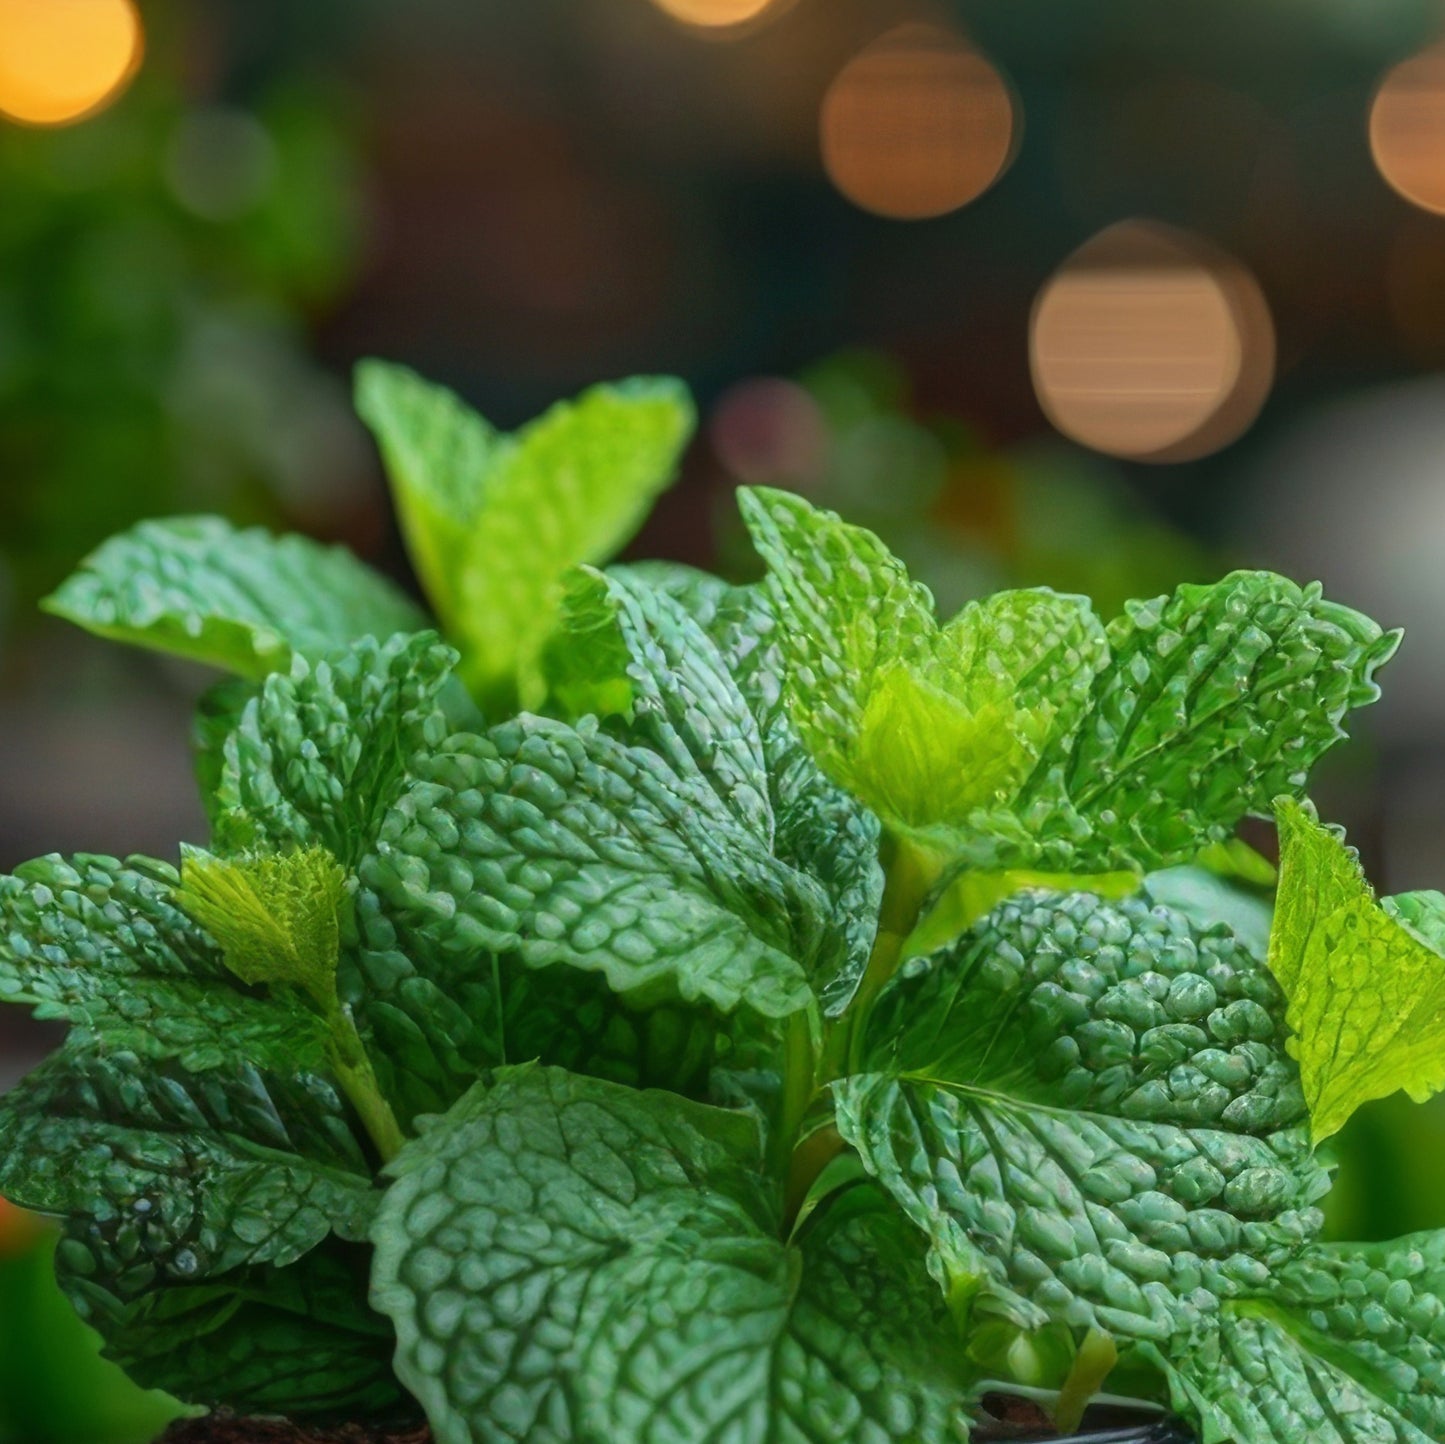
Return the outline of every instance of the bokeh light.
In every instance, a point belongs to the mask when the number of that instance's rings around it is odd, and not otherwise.
[[[141,20],[131,0],[0,0],[0,114],[32,125],[60,125],[86,118],[116,99],[139,67],[144,47]]]
[[[775,8],[779,0],[653,0],[659,9],[685,24],[708,29],[724,29],[745,24],[761,17],[765,11]]]
[[[819,123],[823,162],[836,188],[863,209],[894,219],[921,219],[942,215],[969,203],[990,188],[1007,169],[1017,147],[1018,109],[1008,84],[989,60],[955,33],[930,25],[908,24],[890,31],[855,56],[835,78],[824,99]]]
[[[1381,175],[1402,197],[1429,211],[1445,214],[1445,46],[1434,46],[1392,68],[1378,88],[1370,112],[1369,128],[1371,151]]]
[[[1031,330],[1031,365],[1037,398],[1053,424],[1067,436],[1098,451],[1121,457],[1159,462],[1194,460],[1218,450],[1245,432],[1268,397],[1275,370],[1275,336],[1269,309],[1256,280],[1237,261],[1189,234],[1149,222],[1128,221],[1105,230],[1074,254],[1045,286],[1035,305]]]
[[[822,474],[830,444],[826,423],[817,401],[801,384],[783,377],[757,377],[736,384],[719,399],[711,418],[709,430],[715,452],[732,476],[750,484],[767,483],[809,484]]]

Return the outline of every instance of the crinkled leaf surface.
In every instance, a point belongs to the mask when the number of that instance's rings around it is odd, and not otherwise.
[[[575,564],[602,562],[631,536],[657,495],[671,480],[696,418],[691,401],[681,382],[643,378],[593,388],[572,402],[562,403],[512,436],[500,436],[453,397],[399,368],[372,363],[359,377],[362,413],[378,434],[418,565],[448,632],[464,651],[463,672],[475,691],[488,702],[541,701],[538,657],[557,620],[563,574]]]
[[[426,1407],[440,1443],[677,1444],[744,1439],[754,1444],[963,1440],[967,1394],[947,1315],[883,1200],[861,1196],[845,1199],[794,1248],[779,1242],[777,1214],[757,1172],[761,1143],[747,1117],[541,1069],[523,1069],[480,1088],[403,1153],[377,1220],[374,1302],[397,1323],[397,1371]]]
[[[813,884],[775,860],[753,834],[707,815],[700,780],[680,778],[652,751],[624,746],[585,720],[576,728],[525,715],[482,736],[458,735],[443,750],[417,759],[415,779],[386,819],[375,854],[362,864],[361,880],[380,900],[365,916],[384,916],[403,949],[441,950],[461,963],[489,952],[515,953],[531,967],[562,963],[603,974],[615,991],[706,1002],[725,1011],[744,1003],[767,1016],[782,1017],[808,1005],[807,966],[818,947],[820,927]],[[371,940],[391,947],[391,935]]]
[[[382,643],[368,638],[315,663],[297,656],[289,671],[271,674],[224,730],[211,806],[215,849],[222,852],[321,846],[351,866],[373,841],[384,815],[403,787],[407,762],[422,746],[439,744],[450,730],[440,699],[457,655],[429,633],[396,636]]]
[[[203,1291],[217,1327],[239,1309],[307,1314],[300,1278],[284,1272],[335,1235],[354,1240],[366,1236],[376,1198],[369,1167],[337,1093],[318,1075],[261,1070],[236,1061],[198,1074],[124,1052],[100,1053],[68,1046],[0,1100],[0,1193],[23,1206],[64,1217],[68,1228],[58,1256],[60,1276],[84,1315],[108,1337],[112,1353],[146,1382],[200,1400],[245,1398],[252,1387],[299,1415],[327,1405],[290,1388],[308,1375],[292,1361],[269,1375],[260,1363],[254,1381],[211,1396],[203,1379],[188,1381],[153,1352],[143,1320],[152,1320],[180,1293],[195,1301]],[[334,1291],[318,1322],[318,1346],[326,1350],[327,1317],[335,1311]],[[363,1340],[371,1332],[367,1321],[353,1310]],[[254,1340],[249,1353],[264,1356],[269,1346]]]
[[[1309,1440],[1313,1444],[1428,1444],[1445,1431],[1445,1235],[1438,1231],[1382,1243],[1310,1246],[1276,1273],[1269,1298],[1224,1306],[1219,1333],[1201,1338],[1171,1375],[1179,1404],[1201,1418],[1203,1444],[1274,1444],[1287,1440]]]
[[[46,609],[100,636],[179,655],[254,679],[289,668],[293,654],[318,655],[366,635],[384,638],[425,628],[426,618],[402,592],[343,548],[327,548],[299,535],[276,537],[260,529],[239,531],[217,517],[192,517],[145,522],[103,544],[45,604]]]
[[[82,855],[70,861],[54,856],[35,860],[0,880],[0,1001],[31,1005],[40,1017],[69,1021],[76,1044],[132,1051],[149,1058],[174,1059],[193,1072],[241,1058],[260,1066],[319,1068],[325,1047],[321,1029],[309,1015],[244,988],[225,966],[220,950],[171,898],[180,878],[168,864]]]
[[[775,855],[820,883],[830,901],[830,928],[842,942],[832,963],[819,972],[814,985],[828,1015],[839,1015],[849,1004],[864,972],[875,935],[884,877],[879,862],[880,826],[877,816],[827,777],[802,742],[788,716],[781,689],[782,663],[776,614],[762,587],[748,586],[717,593],[709,589],[675,587],[675,594],[687,596],[698,618],[714,638],[728,667],[759,721],[773,813]]]
[[[1108,1331],[1126,1359],[1160,1364],[1178,1408],[1206,1427],[1209,1440],[1259,1444],[1316,1436],[1291,1430],[1334,1402],[1350,1416],[1332,1436],[1350,1444],[1415,1438],[1394,1422],[1404,1396],[1364,1377],[1390,1350],[1368,1349],[1377,1318],[1355,1283],[1339,1283],[1336,1311],[1307,1304],[1318,1283],[1320,1211],[1329,1176],[1311,1149],[1298,1071],[1285,1046],[1282,998],[1264,963],[1220,923],[1208,928],[1153,902],[1146,893],[1112,903],[1086,894],[1025,894],[1008,900],[950,948],[907,964],[880,999],[863,1042],[866,1073],[837,1084],[837,1125],[867,1167],[928,1237],[933,1272],[956,1303],[971,1300],[974,1323],[997,1316],[1027,1331],[1057,1324]],[[1424,1378],[1438,1304],[1419,1303],[1421,1365]],[[1369,1297],[1384,1297],[1394,1278],[1387,1269],[1368,1277]],[[1415,1298],[1401,1287],[1390,1294],[1391,1308]]]
[[[804,743],[829,775],[879,812],[889,826],[943,855],[976,867],[1086,872],[1157,868],[1190,860],[1209,844],[1226,840],[1245,813],[1266,814],[1275,794],[1300,792],[1312,762],[1341,737],[1345,712],[1376,698],[1373,674],[1399,641],[1360,615],[1267,572],[1239,572],[1210,587],[1184,586],[1168,597],[1133,604],[1105,630],[1083,600],[1040,591],[1003,593],[967,607],[945,627],[934,622],[931,600],[873,535],[784,493],[758,490],[742,496],[744,515],[770,571],[768,590],[783,625],[778,633],[788,709]]]
[[[332,1240],[284,1268],[259,1266],[237,1272],[216,1283],[167,1284],[123,1303],[77,1272],[69,1278],[70,1290],[109,1343],[108,1353],[135,1379],[196,1403],[259,1415],[378,1421],[414,1414],[417,1408],[391,1372],[394,1331],[367,1303],[368,1250]],[[83,1250],[74,1261],[84,1267]]]
[[[1361,1104],[1403,1089],[1419,1101],[1445,1088],[1445,962],[1438,896],[1410,894],[1389,909],[1377,901],[1354,856],[1337,834],[1318,822],[1306,808],[1282,798],[1278,810],[1281,844],[1281,875],[1269,963],[1289,1001],[1288,1018],[1317,1139],[1336,1133]]]

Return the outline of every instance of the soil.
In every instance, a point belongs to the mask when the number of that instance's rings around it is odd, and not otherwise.
[[[352,1424],[330,1428],[303,1427],[282,1421],[238,1418],[222,1413],[199,1419],[178,1421],[157,1444],[431,1444],[432,1435],[425,1425],[386,1431]],[[1028,1401],[997,1395],[985,1397],[985,1417],[973,1436],[980,1441],[1008,1441],[1012,1444],[1040,1441],[1069,1444],[1050,1429],[1045,1415]],[[1084,1424],[1084,1432],[1069,1438],[1094,1444],[1189,1444],[1189,1436],[1163,1420],[1141,1426],[1137,1419],[1100,1417],[1097,1412]]]
[[[353,1424],[327,1428],[295,1425],[284,1421],[240,1418],[225,1414],[214,1414],[203,1418],[177,1421],[162,1437],[158,1444],[431,1444],[432,1435],[425,1425],[393,1430],[378,1430]]]

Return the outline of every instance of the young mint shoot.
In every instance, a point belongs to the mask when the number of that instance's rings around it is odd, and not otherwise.
[[[0,998],[70,1024],[63,1048],[0,1102],[0,1193],[63,1223],[57,1266],[70,1298],[134,1378],[197,1405],[304,1422],[428,1423],[439,1444],[947,1444],[975,1433],[987,1391],[1025,1393],[1070,1432],[1099,1396],[1176,1417],[1206,1444],[1420,1444],[1445,1436],[1445,1231],[1356,1247],[1320,1241],[1330,1137],[1365,1100],[1445,1089],[1445,899],[1431,892],[1377,900],[1344,842],[1309,806],[1307,780],[1399,642],[1362,615],[1269,572],[1240,572],[1099,618],[1087,600],[1033,588],[978,599],[946,619],[877,538],[786,493],[752,489],[739,499],[767,575],[743,587],[670,563],[606,566],[675,471],[694,413],[679,383],[651,380],[597,388],[509,437],[410,372],[373,362],[359,374],[359,406],[378,438],[430,614],[348,554],[203,518],[151,522],[101,547],[47,605],[92,632],[200,660],[229,673],[201,701],[195,746],[211,836],[167,861],[43,857],[0,881]],[[1280,873],[1237,837],[1245,816],[1278,819]]]

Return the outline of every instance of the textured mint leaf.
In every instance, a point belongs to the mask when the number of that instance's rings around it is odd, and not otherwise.
[[[700,588],[674,589],[674,595],[687,596],[695,616],[708,629],[760,724],[774,821],[774,855],[821,884],[830,902],[830,931],[842,941],[833,962],[819,971],[814,984],[828,1016],[839,1015],[852,999],[865,970],[874,939],[883,887],[879,855],[881,828],[877,816],[825,776],[790,722],[782,693],[782,663],[776,615],[762,587],[731,587],[724,595]]]
[[[1337,1366],[1297,1317],[1263,1305],[1224,1309],[1218,1330],[1170,1371],[1174,1407],[1197,1423],[1202,1444],[1278,1444],[1289,1439],[1321,1444],[1431,1444],[1439,1435],[1423,1432],[1352,1369]]]
[[[398,589],[342,548],[327,548],[300,536],[276,537],[259,529],[238,531],[217,517],[193,517],[145,522],[105,543],[43,604],[47,610],[98,635],[179,655],[254,679],[289,668],[293,654],[317,655],[367,635],[383,638],[424,628],[426,618]]]
[[[505,456],[509,441],[448,388],[427,381],[403,366],[367,359],[356,368],[356,410],[378,440],[407,546],[428,597],[449,629],[462,615],[462,587],[488,479]]]
[[[281,1001],[251,995],[226,968],[220,950],[171,898],[180,878],[169,865],[136,858],[127,863],[100,856],[81,856],[69,861],[53,856],[33,861],[0,881],[0,1001],[31,1006],[39,1017],[69,1021],[76,1045],[131,1051],[148,1058],[173,1059],[194,1072],[242,1059],[263,1067],[319,1067],[325,1051],[322,1030],[313,1018]]]
[[[320,846],[351,866],[374,839],[384,813],[403,788],[407,761],[419,748],[440,743],[450,730],[440,698],[457,656],[428,633],[396,636],[382,643],[369,638],[314,663],[297,656],[288,672],[274,672],[227,723],[219,749],[211,806],[215,849],[226,852]]]
[[[335,1007],[340,945],[340,913],[345,895],[346,873],[327,850],[318,848],[232,860],[217,858],[197,848],[183,848],[183,867],[175,899],[220,945],[227,969],[247,985],[294,989],[306,995],[325,1016]]]
[[[336,1092],[319,1075],[270,1073],[235,1064],[196,1076],[173,1064],[155,1065],[124,1052],[100,1054],[67,1047],[0,1099],[0,1193],[24,1208],[66,1216],[74,1246],[89,1250],[91,1271],[103,1273],[118,1297],[134,1297],[159,1279],[188,1284],[255,1264],[287,1265],[334,1233],[351,1240],[365,1235],[374,1202],[371,1174]]]
[[[1211,844],[1224,843],[1245,814],[1266,815],[1275,795],[1300,793],[1313,763],[1342,736],[1345,713],[1376,698],[1373,674],[1399,643],[1368,619],[1268,572],[1239,572],[1212,586],[1184,586],[1168,597],[1133,604],[1104,631],[1083,600],[1040,591],[1003,593],[969,606],[943,628],[933,619],[931,598],[871,534],[783,493],[758,490],[741,496],[744,515],[769,569],[768,592],[781,621],[779,659],[786,704],[803,742],[828,776],[873,808],[893,831],[953,863],[994,871],[1025,868],[1054,872],[1146,871],[1190,861]]]
[[[1023,794],[1023,808],[1047,808],[1058,797],[1065,817],[1042,828],[1090,829],[1071,849],[1096,865],[1158,867],[1191,860],[1206,844],[1226,841],[1243,815],[1268,816],[1276,795],[1300,795],[1316,760],[1342,737],[1345,714],[1378,698],[1373,673],[1392,656],[1400,639],[1360,614],[1323,599],[1319,585],[1304,588],[1267,572],[1238,572],[1213,585],[1183,585],[1170,596],[1131,604],[1108,628],[1111,663],[1097,678],[1092,703],[1065,762],[1046,763]]]
[[[1317,1140],[1337,1132],[1361,1104],[1403,1089],[1420,1102],[1445,1087],[1445,956],[1439,906],[1427,895],[1408,895],[1390,910],[1378,903],[1351,850],[1303,806],[1282,798],[1277,808],[1281,842],[1281,876],[1269,954],[1270,966],[1289,1001],[1288,1018]]]
[[[417,758],[413,782],[384,822],[376,852],[361,864],[361,881],[377,899],[363,903],[363,917],[385,920],[372,948],[441,956],[464,968],[488,953],[514,953],[531,968],[561,963],[603,975],[613,989],[648,1001],[703,1002],[726,1012],[743,1004],[768,1017],[783,1017],[809,1004],[808,971],[822,944],[827,905],[816,886],[772,857],[754,835],[711,814],[698,779],[679,777],[655,752],[624,746],[585,720],[576,728],[526,715],[481,737],[460,735],[439,752]]]
[[[520,698],[534,706],[543,694],[537,662],[557,621],[563,575],[575,564],[602,562],[631,537],[659,493],[669,484],[694,425],[695,409],[679,381],[643,378],[593,388],[574,401],[559,405],[512,436],[500,436],[449,394],[402,370],[372,363],[359,374],[359,405],[380,440],[416,561],[448,633],[463,650],[463,674],[481,699],[505,708]]]
[[[1426,1444],[1445,1433],[1445,1232],[1438,1231],[1381,1243],[1313,1245],[1275,1272],[1267,1298],[1225,1306],[1218,1332],[1204,1335],[1170,1367],[1178,1405],[1200,1419],[1205,1444],[1228,1439],[1243,1444],[1275,1444],[1281,1440],[1306,1439],[1327,1444]]]
[[[414,1412],[416,1407],[396,1380],[390,1365],[395,1343],[392,1327],[367,1305],[368,1251],[332,1240],[284,1269],[263,1266],[241,1271],[218,1283],[164,1285],[124,1303],[83,1272],[71,1271],[66,1280],[83,1313],[108,1342],[106,1352],[138,1382],[200,1406],[297,1419],[385,1419]],[[86,1266],[84,1250],[75,1262]]]
[[[1166,1342],[1206,1325],[1224,1300],[1251,1296],[1318,1231],[1327,1175],[1311,1154],[1297,1074],[1284,1049],[1278,991],[1266,969],[1221,926],[1203,931],[1141,897],[1110,903],[1087,894],[1023,894],[1001,905],[956,945],[906,966],[880,999],[864,1037],[863,1074],[837,1085],[837,1127],[930,1241],[934,1273],[950,1292],[1032,1329],[1050,1321],[1103,1329],[1123,1340]]]
[[[847,1198],[795,1247],[784,1246],[758,1166],[760,1142],[747,1117],[575,1078],[554,1070],[524,1069],[479,1088],[403,1153],[375,1225],[374,1302],[397,1324],[399,1375],[425,1406],[440,1444],[525,1440],[530,1444],[640,1444],[736,1438],[760,1443],[849,1440],[922,1444],[966,1438],[966,1390],[946,1313],[888,1213],[872,1195]]]
[[[762,740],[757,720],[713,643],[677,600],[626,574],[608,576],[587,568],[574,575],[554,656],[570,675],[566,693],[579,711],[626,716],[625,738],[660,755],[681,776],[701,781],[693,795],[725,825],[741,826],[769,849],[773,839],[773,820]]]

